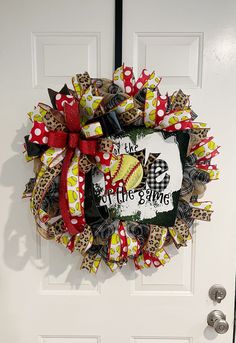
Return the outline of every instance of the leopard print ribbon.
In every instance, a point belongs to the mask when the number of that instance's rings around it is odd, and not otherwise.
[[[56,177],[60,174],[62,165],[62,161],[52,168],[49,168],[45,170],[42,175],[40,173],[36,181],[36,183],[32,194],[31,201],[31,208],[33,215],[37,215],[44,197],[48,189],[55,178]]]
[[[157,254],[159,250],[163,248],[168,231],[168,229],[167,228],[155,225],[150,225],[150,233],[147,241],[144,247],[144,250],[153,255],[155,255]]]
[[[209,221],[211,220],[211,216],[213,212],[214,211],[203,208],[192,207],[191,212],[192,210],[191,214],[191,218],[198,220]]]
[[[175,222],[175,225],[171,228],[169,228],[169,232],[175,244],[178,249],[182,246],[186,246],[187,242],[187,241],[191,239],[191,236],[188,225],[182,220],[179,218],[177,218]]]

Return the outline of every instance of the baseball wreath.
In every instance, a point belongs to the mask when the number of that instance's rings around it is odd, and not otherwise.
[[[178,248],[186,245],[191,238],[191,227],[195,219],[205,220],[209,221],[212,213],[212,204],[208,201],[199,202],[198,198],[204,193],[207,183],[218,178],[219,172],[216,165],[211,165],[211,159],[218,154],[218,147],[215,143],[213,137],[207,137],[209,129],[205,123],[195,122],[197,116],[191,108],[188,96],[180,90],[172,95],[161,95],[158,88],[161,78],[154,72],[150,74],[144,69],[136,82],[131,67],[123,66],[114,71],[113,80],[93,78],[86,72],[72,77],[73,91],[65,85],[60,91],[48,90],[52,105],[50,106],[40,103],[28,114],[33,126],[29,135],[25,137],[25,156],[27,161],[33,161],[35,177],[31,178],[27,184],[23,197],[30,197],[30,206],[35,219],[37,230],[42,237],[62,244],[71,252],[80,252],[83,256],[81,268],[96,273],[102,259],[112,271],[127,263],[128,259],[132,259],[137,269],[147,268],[152,265],[158,267],[167,263],[170,259],[169,246],[172,242]]]

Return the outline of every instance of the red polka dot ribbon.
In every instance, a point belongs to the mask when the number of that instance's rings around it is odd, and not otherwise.
[[[133,96],[137,94],[141,89],[145,87],[149,87],[152,89],[156,88],[159,83],[161,80],[161,78],[157,76],[155,72],[151,73],[151,74],[145,69],[142,70],[141,75],[137,78],[139,79],[135,80],[132,67],[130,67],[122,65],[122,66],[116,69],[113,75],[113,80],[115,84],[122,88],[124,92],[131,96]]]
[[[33,143],[40,144],[47,144],[48,142],[48,136],[49,132],[46,126],[43,122],[39,122],[35,121],[34,122],[33,126],[30,132],[29,141]]]
[[[64,107],[66,103],[72,105],[75,103],[75,100],[73,96],[71,95],[66,95],[58,93],[55,98],[55,100],[56,106],[59,111],[63,111],[64,109]]]
[[[113,81],[127,94],[132,97],[138,94],[142,89],[146,88],[146,95],[144,117],[144,123],[147,128],[156,127],[159,129],[169,132],[192,129],[193,127],[191,114],[191,110],[187,110],[181,109],[176,105],[172,110],[168,109],[168,95],[160,95],[157,87],[162,79],[154,72],[150,73],[144,68],[136,81],[133,72],[133,68],[123,65],[115,70],[113,77]],[[189,97],[185,96],[186,100]]]

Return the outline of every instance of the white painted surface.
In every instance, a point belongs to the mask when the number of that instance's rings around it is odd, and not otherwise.
[[[89,70],[91,75],[100,75],[101,59],[101,32],[89,32],[32,32],[31,36],[32,40],[33,84],[35,88],[46,88],[49,84],[57,86],[63,82],[67,82],[75,72],[77,70]],[[112,57],[112,51],[111,54],[107,54]]]
[[[180,83],[184,83],[185,86],[193,88],[201,86],[202,79],[203,41],[203,32],[184,32],[180,33],[176,32],[133,32],[133,66],[136,71],[140,73],[143,65],[147,65],[151,69],[158,69],[161,73],[163,80],[162,84],[167,86],[174,85],[178,88]],[[137,29],[141,29],[140,24]],[[144,28],[145,31],[146,24]]]
[[[215,212],[211,223],[201,223],[197,225],[193,243],[174,257],[168,266],[158,271],[135,272],[131,266],[113,276],[103,265],[96,278],[79,270],[80,257],[68,254],[64,248],[36,238],[28,202],[20,199],[26,181],[32,175],[31,166],[26,165],[21,154],[22,136],[30,129],[25,115],[40,100],[48,103],[46,87],[59,87],[73,73],[87,69],[94,76],[101,75],[110,77],[113,67],[113,17],[114,2],[107,0],[67,0],[32,1],[26,0],[10,0],[1,4],[1,52],[0,57],[1,79],[0,88],[2,121],[1,130],[1,170],[0,177],[1,193],[0,287],[1,309],[0,313],[1,339],[6,343],[129,343],[206,343],[211,341],[218,343],[232,343],[234,280],[234,195],[235,187],[231,180],[235,161],[233,154],[234,121],[233,117],[236,61],[235,20],[236,3],[232,0],[223,1],[183,0],[178,1],[126,0],[124,8],[124,59],[127,64],[134,65],[137,70],[147,63],[167,76],[161,87],[163,91],[180,87],[191,95],[194,110],[210,125],[218,143],[222,145],[220,161],[221,181],[209,186],[205,199],[214,200]],[[214,308],[224,310],[231,329],[226,335],[218,336],[206,326],[206,315]],[[215,305],[208,297],[208,289],[215,283],[222,283],[227,289],[227,298],[219,305]],[[147,45],[147,60],[138,52],[143,43]],[[68,63],[64,61],[67,56],[64,49],[68,48]],[[71,56],[81,51],[81,56]],[[160,68],[157,62],[160,55]],[[172,52],[166,42],[172,46]],[[58,57],[53,61],[54,53]]]

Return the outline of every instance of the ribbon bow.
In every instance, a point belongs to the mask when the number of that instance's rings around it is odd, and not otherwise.
[[[94,156],[97,150],[97,140],[85,140],[81,139],[81,135],[80,133],[83,128],[80,123],[78,103],[75,102],[73,105],[66,103],[64,108],[65,114],[66,125],[69,131],[70,132],[58,131],[50,131],[48,135],[48,146],[56,148],[67,148],[67,153],[71,148],[74,152],[74,148],[78,148],[82,153]],[[98,137],[103,135],[102,129],[99,123],[93,123],[85,126],[89,128],[87,129],[92,129],[92,125],[97,124],[97,128],[99,128],[99,133],[98,134],[90,130],[90,137]]]
[[[83,128],[80,123],[79,107],[77,102],[75,102],[71,105],[65,102],[64,108],[66,125],[69,132],[57,131],[50,131],[48,137],[48,145],[53,148],[65,148],[66,151],[62,166],[59,190],[59,205],[64,222],[70,234],[74,235],[83,230],[83,225],[85,224],[84,217],[82,214],[83,210],[80,206],[78,202],[77,210],[80,208],[81,215],[75,218],[72,218],[68,202],[74,202],[77,200],[76,189],[81,198],[85,197],[82,194],[79,180],[84,183],[85,174],[79,170],[79,165],[74,165],[79,163],[79,159],[82,154],[93,156],[95,156],[98,151],[98,145],[97,140],[87,140],[81,139],[81,132]],[[71,176],[71,182],[68,178],[70,169],[72,163],[77,175]],[[103,135],[101,127],[99,127],[99,134],[91,132],[91,137],[97,137]],[[72,184],[76,186],[75,190],[70,193],[67,192],[67,186]],[[86,125],[86,126],[93,125],[95,123]],[[72,198],[70,200],[70,194]]]

